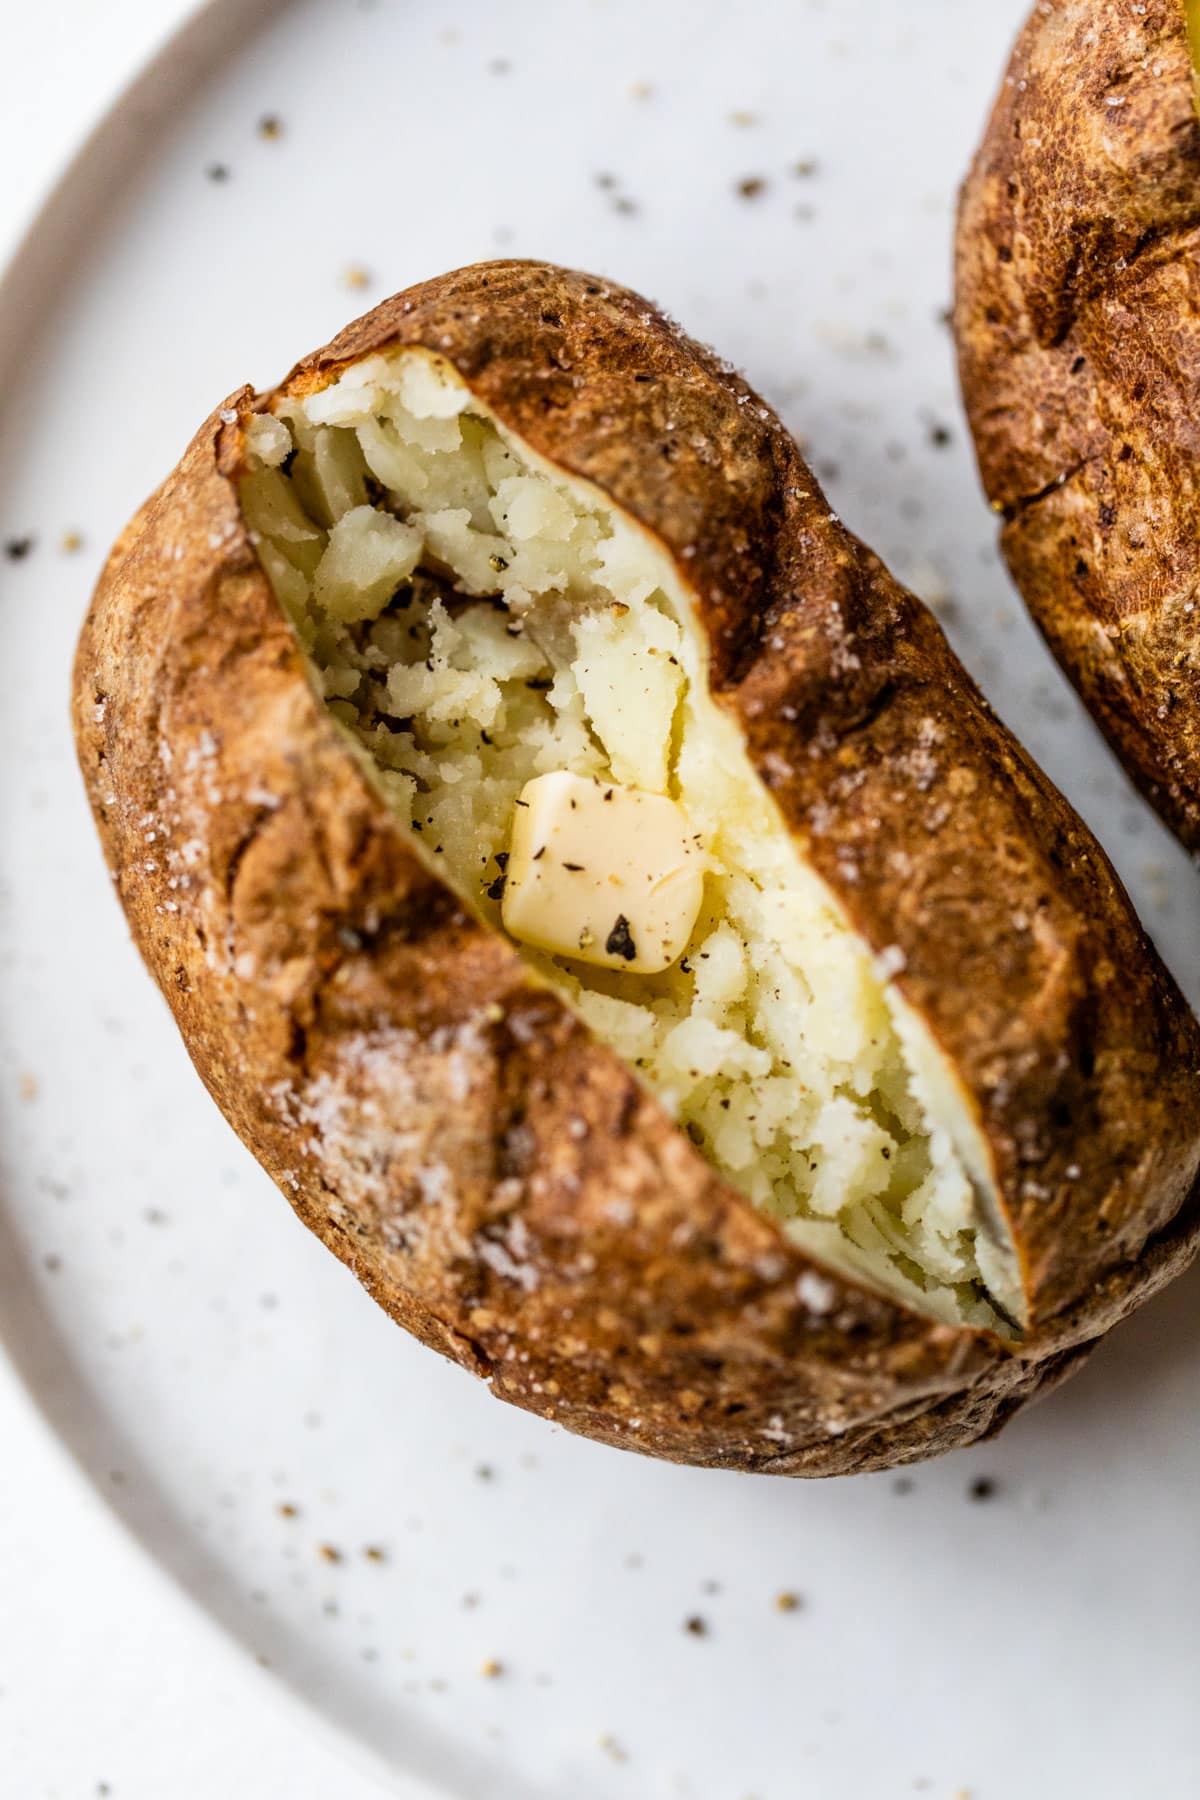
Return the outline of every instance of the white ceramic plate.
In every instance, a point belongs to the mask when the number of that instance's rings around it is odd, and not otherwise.
[[[646,290],[739,363],[807,441],[835,505],[935,606],[992,699],[1096,826],[1194,1000],[1200,891],[1195,872],[1133,797],[1026,624],[999,568],[958,415],[944,311],[953,194],[1024,0],[726,4],[713,0],[298,0],[263,20],[229,4],[203,52],[189,39],[78,166],[0,295],[0,541],[33,539],[27,555],[0,559],[5,706],[0,716],[0,1301],[9,1347],[51,1421],[150,1553],[303,1698],[387,1762],[462,1800],[871,1799],[917,1791],[992,1799],[1197,1792],[1198,1586],[1195,1279],[1186,1280],[1109,1344],[1085,1375],[990,1446],[915,1473],[807,1486],[670,1469],[575,1441],[511,1410],[401,1336],[303,1229],[214,1112],[125,936],[83,804],[64,718],[72,643],[105,546],[215,401],[246,378],[265,385],[365,304],[417,278],[493,253],[535,254],[583,265]]]

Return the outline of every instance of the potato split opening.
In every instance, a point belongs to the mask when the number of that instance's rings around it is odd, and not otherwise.
[[[895,957],[876,958],[802,855],[749,760],[738,726],[710,696],[707,643],[686,586],[665,548],[597,489],[551,466],[500,424],[443,360],[420,349],[366,357],[316,394],[281,398],[250,423],[242,505],[264,566],[309,658],[314,685],[359,752],[418,853],[489,926],[502,933],[518,803],[530,781],[557,774],[676,803],[703,858],[703,889],[695,924],[668,968],[646,973],[619,949],[609,968],[510,937],[532,971],[641,1077],[712,1165],[819,1260],[932,1316],[1012,1334],[1026,1318],[1017,1260],[992,1183],[988,1151],[957,1077],[895,983]],[[555,880],[604,882],[632,844],[596,816],[584,858],[564,856]],[[639,913],[623,903],[615,911],[636,943]],[[560,924],[577,903],[560,886]]]

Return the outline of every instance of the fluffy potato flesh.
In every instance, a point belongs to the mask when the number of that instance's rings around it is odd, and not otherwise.
[[[263,563],[309,658],[314,683],[423,858],[498,932],[517,807],[529,781],[561,771],[646,795],[669,796],[682,810],[704,860],[703,904],[683,954],[661,973],[600,966],[517,943],[531,970],[642,1078],[712,1165],[820,1260],[937,1318],[1017,1334],[1026,1317],[1016,1257],[993,1187],[987,1151],[955,1076],[895,983],[894,958],[875,956],[803,858],[749,760],[738,726],[710,697],[707,643],[683,581],[665,550],[599,491],[545,462],[490,415],[445,362],[421,350],[370,356],[309,397],[281,399],[252,423],[242,505]],[[604,867],[605,833],[598,825],[591,856]]]

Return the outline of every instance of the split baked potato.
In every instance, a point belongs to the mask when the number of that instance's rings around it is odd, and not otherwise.
[[[130,927],[212,1095],[301,1216],[399,1322],[520,1405],[600,1440],[683,1461],[802,1475],[888,1467],[978,1439],[1078,1364],[1097,1337],[1180,1268],[1196,1246],[1200,1034],[1094,839],[993,716],[928,614],[838,522],[780,422],[740,379],[633,293],[537,262],[497,262],[446,275],[386,302],[264,394],[242,388],[219,408],[113,550],[80,640],[73,699],[79,756]]]
[[[1051,647],[1136,782],[1192,852],[1200,849],[1200,284],[1200,122],[1195,107],[1195,45],[1200,42],[1200,7],[1187,0],[1050,0],[1035,7],[1022,34],[961,200],[955,317],[963,390],[987,494],[1003,519],[1002,544],[1013,575]]]

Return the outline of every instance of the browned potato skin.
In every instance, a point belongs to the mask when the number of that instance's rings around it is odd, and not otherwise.
[[[1190,849],[1200,849],[1200,540],[1200,132],[1194,104],[1193,70],[1182,0],[1056,0],[1036,8],[1021,36],[961,201],[955,318],[963,390],[987,493],[1004,520],[1001,544],[1015,579],[1053,650],[1139,786]]]
[[[904,953],[903,985],[959,1068],[988,1136],[1027,1270],[1035,1327],[1019,1349],[920,1317],[816,1267],[717,1175],[632,1075],[418,859],[320,703],[244,528],[236,493],[247,415],[270,398],[243,388],[213,417],[113,551],[81,638],[73,699],[79,754],[108,858],[132,929],[209,1091],[298,1212],[403,1326],[490,1382],[496,1394],[588,1436],[680,1461],[809,1476],[886,1467],[978,1440],[1079,1363],[1095,1338],[1183,1267],[1196,1246],[1200,1033],[1143,935],[1103,852],[989,711],[930,617],[839,524],[779,421],[737,378],[636,296],[596,279],[532,263],[493,263],[446,275],[385,303],[292,373],[291,390],[318,388],[367,351],[421,344],[445,356],[500,418],[564,470],[595,482],[662,539],[688,577],[712,642],[715,686],[806,851],[872,945]]]

